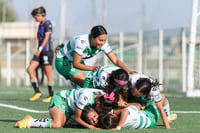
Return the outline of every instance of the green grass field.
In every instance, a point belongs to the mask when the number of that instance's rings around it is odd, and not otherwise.
[[[0,87],[0,133],[19,133],[24,132],[33,133],[37,132],[48,133],[52,132],[67,133],[99,133],[121,132],[132,133],[133,130],[126,130],[124,129],[120,131],[104,130],[77,129],[68,128],[56,129],[43,129],[39,128],[23,129],[14,128],[14,124],[19,120],[23,118],[27,113],[35,118],[49,118],[48,109],[48,103],[41,103],[42,97],[39,101],[33,102],[29,102],[28,99],[33,95],[33,91],[31,87]],[[166,130],[163,125],[163,124],[160,118],[157,125],[154,129],[140,129],[134,130],[134,132],[139,133],[165,133],[163,132],[172,133],[198,133],[200,128],[199,126],[200,124],[200,98],[189,98],[185,97],[183,93],[173,92],[163,92],[169,100],[171,109],[172,112],[176,112],[178,115],[178,119],[174,122],[170,123],[172,130]],[[41,89],[44,99],[47,95],[47,88],[43,87]],[[55,91],[61,90],[61,88],[56,88]],[[28,112],[29,111],[36,111],[36,113]],[[63,89],[67,89],[67,87],[63,87]]]

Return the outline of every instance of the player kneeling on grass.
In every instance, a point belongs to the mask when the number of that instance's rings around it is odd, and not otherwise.
[[[17,122],[14,127],[23,128],[30,128],[34,127],[41,128],[60,128],[64,126],[68,119],[71,114],[75,114],[75,120],[82,126],[91,129],[96,129],[98,128],[94,126],[87,123],[81,119],[82,110],[83,110],[86,105],[96,106],[96,108],[99,108],[104,100],[104,93],[102,90],[96,89],[80,89],[78,90],[75,89],[71,90],[65,90],[57,92],[52,98],[49,105],[49,113],[51,118],[47,118],[35,119],[28,115],[22,120]]]

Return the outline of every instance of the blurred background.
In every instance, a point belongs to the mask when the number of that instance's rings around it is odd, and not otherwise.
[[[152,77],[159,80],[163,85],[161,90],[186,92],[187,96],[196,96],[196,91],[199,91],[200,85],[200,55],[199,48],[200,40],[198,30],[198,8],[199,4],[198,0],[166,0],[168,1],[153,0],[68,0],[0,0],[0,87],[19,86],[30,86],[29,78],[26,72],[26,69],[36,49],[36,34],[38,25],[31,16],[30,13],[34,8],[41,6],[45,7],[47,14],[47,18],[53,22],[54,38],[54,48],[61,43],[66,43],[72,37],[81,34],[87,34],[94,25],[100,24],[105,26],[109,34],[108,41],[116,54],[130,70],[134,70]],[[70,82],[65,80],[59,76],[54,67],[53,72],[56,86],[68,86]],[[112,64],[102,55],[98,55],[96,64]],[[46,79],[42,84],[46,85]]]

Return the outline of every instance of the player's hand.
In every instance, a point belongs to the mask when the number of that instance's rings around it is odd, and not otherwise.
[[[92,125],[91,125],[87,128],[92,129],[102,129],[100,128],[96,127]]]
[[[97,71],[101,66],[100,64],[99,66],[95,67],[94,71]]]
[[[128,74],[130,74],[139,73],[137,71],[129,71]]]
[[[42,51],[38,50],[37,51],[35,54],[38,58],[39,57],[41,52]]]

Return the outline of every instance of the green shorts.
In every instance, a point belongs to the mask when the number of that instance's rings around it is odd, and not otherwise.
[[[84,86],[82,87],[87,88],[96,88],[96,86],[94,86],[93,82],[94,78],[93,77],[94,71],[92,71],[88,73],[84,81]]]
[[[154,128],[160,116],[160,114],[156,106],[155,102],[153,102],[149,104],[149,106],[148,104],[144,110],[141,110],[142,112],[148,116],[151,121],[151,125],[150,123],[149,127],[146,128]]]
[[[71,76],[73,77],[74,76],[81,71],[82,72],[86,75],[88,72],[89,71],[84,71],[77,69],[73,67],[73,63],[67,59],[65,58],[56,58],[55,61],[55,65],[56,69],[61,75],[65,77],[66,80],[68,80],[70,75]]]
[[[70,109],[67,108],[69,108],[67,103],[67,99],[66,99],[60,95],[60,92],[57,92],[51,99],[50,103],[49,104],[49,108],[53,108],[51,107],[55,106],[60,110],[64,112],[67,119],[69,118],[71,114],[73,114],[76,112],[70,111],[66,111]],[[71,91],[70,90],[69,91],[68,90],[69,96]]]

